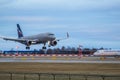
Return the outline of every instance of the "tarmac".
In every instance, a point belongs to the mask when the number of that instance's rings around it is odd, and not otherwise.
[[[117,63],[118,64],[119,63],[120,65],[120,58],[109,57],[103,58],[105,57],[101,57],[89,56],[85,57],[81,56],[83,57],[77,56],[11,56],[3,57],[4,56],[0,57],[0,62],[33,62],[48,63]]]

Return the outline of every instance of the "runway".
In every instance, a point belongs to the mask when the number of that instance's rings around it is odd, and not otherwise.
[[[32,57],[11,57],[13,58],[9,57],[11,58],[0,58],[0,62],[33,62],[48,63],[115,63],[120,64],[120,60],[119,59],[109,58],[108,59],[100,60],[99,57],[90,57],[76,58],[77,57],[71,58],[67,58],[69,57],[65,58],[67,57],[63,58],[52,58],[54,57],[50,58],[52,57],[46,57],[48,58],[44,57],[40,58]]]

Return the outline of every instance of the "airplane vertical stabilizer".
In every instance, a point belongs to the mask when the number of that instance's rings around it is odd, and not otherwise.
[[[21,29],[19,24],[17,24],[17,26],[18,38],[19,38],[23,37],[23,33]]]

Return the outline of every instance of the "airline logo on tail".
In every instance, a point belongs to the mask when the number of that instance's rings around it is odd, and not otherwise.
[[[23,33],[21,29],[19,24],[17,24],[17,26],[18,38],[19,38],[23,37]]]

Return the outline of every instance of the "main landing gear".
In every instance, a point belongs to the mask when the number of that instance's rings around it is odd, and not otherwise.
[[[31,48],[28,46],[25,48],[29,50]]]
[[[42,49],[46,49],[45,45],[44,47],[43,45]]]
[[[46,47],[44,43],[44,46],[41,48],[44,50],[46,50]],[[28,46],[26,46],[26,49],[29,50],[31,48]],[[50,47],[50,46],[49,45],[49,47]]]
[[[43,50],[46,50],[46,46],[44,46],[47,44],[43,44],[45,45],[42,47]]]

